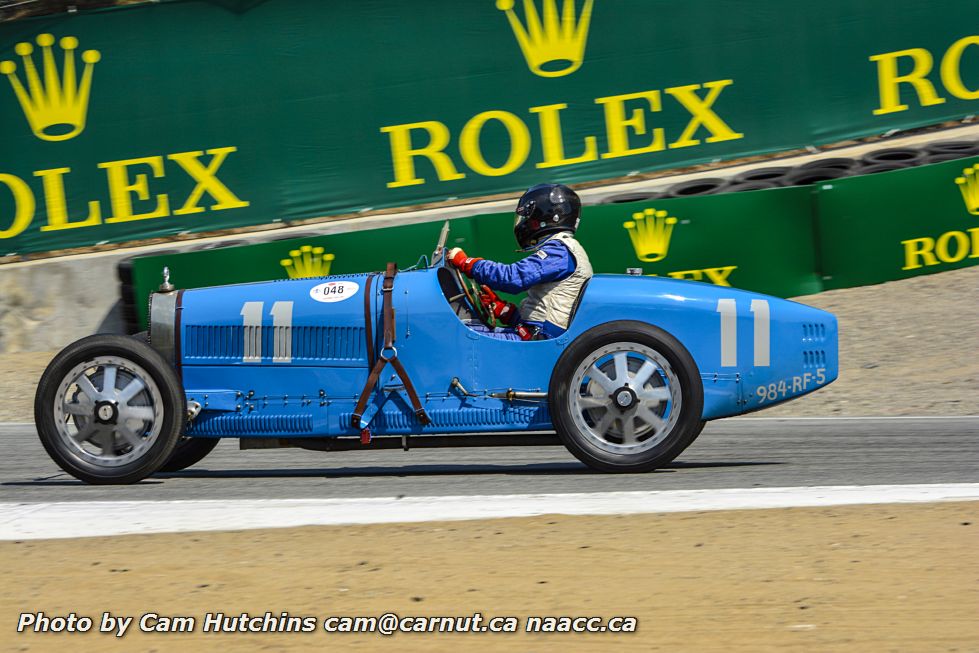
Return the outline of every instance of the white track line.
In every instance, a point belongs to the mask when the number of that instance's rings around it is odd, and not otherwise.
[[[979,483],[805,487],[556,494],[386,498],[187,501],[151,501],[24,503],[0,503],[0,540],[42,539],[192,531],[218,531],[305,526],[462,520],[536,516],[545,514],[596,515],[726,510],[979,500]]]

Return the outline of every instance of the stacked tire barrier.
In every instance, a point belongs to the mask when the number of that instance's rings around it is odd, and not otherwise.
[[[919,148],[905,147],[892,147],[873,150],[858,158],[831,157],[818,159],[796,166],[768,166],[751,169],[728,178],[701,178],[678,183],[659,191],[634,192],[611,196],[605,199],[603,203],[620,203],[645,199],[686,197],[814,184],[832,180],[904,169],[924,165],[949,161],[979,154],[979,140],[945,140],[927,144]]]
[[[597,273],[622,273],[628,268],[640,268],[642,273],[733,286],[784,297],[805,295],[828,289],[862,285],[979,264],[979,155],[931,164],[923,162],[968,149],[956,141],[910,151],[890,148],[869,153],[860,159],[827,158],[793,168],[763,167],[730,179],[706,179],[680,185],[670,193],[625,193],[601,205],[585,207],[579,235]],[[182,288],[379,270],[391,259],[408,268],[431,250],[439,233],[439,222],[320,236],[312,232],[286,240],[135,258],[119,267],[123,293],[131,292],[130,328],[135,332],[145,327],[147,295],[159,285],[162,267],[170,267],[173,283]],[[454,219],[449,244],[491,259],[512,261],[522,256],[514,250],[510,212]]]

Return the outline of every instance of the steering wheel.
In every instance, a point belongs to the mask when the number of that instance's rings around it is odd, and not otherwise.
[[[478,299],[481,293],[481,289],[478,283],[465,275],[457,268],[451,265],[446,262],[446,266],[451,270],[455,277],[457,283],[463,294],[457,298],[464,296],[473,312],[480,320],[484,324],[492,328],[497,327],[497,321],[496,316]]]

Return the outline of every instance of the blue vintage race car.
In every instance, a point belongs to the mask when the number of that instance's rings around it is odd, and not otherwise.
[[[65,471],[90,483],[133,483],[159,470],[174,471],[200,462],[221,438],[240,438],[242,448],[300,447],[327,451],[387,447],[408,448],[562,443],[581,461],[602,471],[643,472],[669,463],[696,439],[706,421],[762,409],[816,390],[837,378],[837,322],[832,314],[786,300],[705,283],[626,275],[596,275],[580,294],[568,332],[553,340],[516,341],[493,338],[491,319],[477,299],[478,288],[443,261],[447,223],[430,265],[425,258],[413,269],[398,272],[393,264],[384,272],[175,291],[168,281],[151,298],[150,332],[142,337],[99,335],[81,339],[60,352],[46,369],[35,397],[35,419],[42,445]]]

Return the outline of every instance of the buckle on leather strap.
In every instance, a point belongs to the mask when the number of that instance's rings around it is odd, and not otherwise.
[[[415,411],[416,417],[422,425],[427,425],[431,423],[431,420],[426,411],[422,408]]]
[[[392,346],[388,347],[383,347],[379,353],[379,359],[386,361],[390,361],[395,358],[397,358],[398,353],[396,347]],[[389,356],[388,352],[392,352]]]

